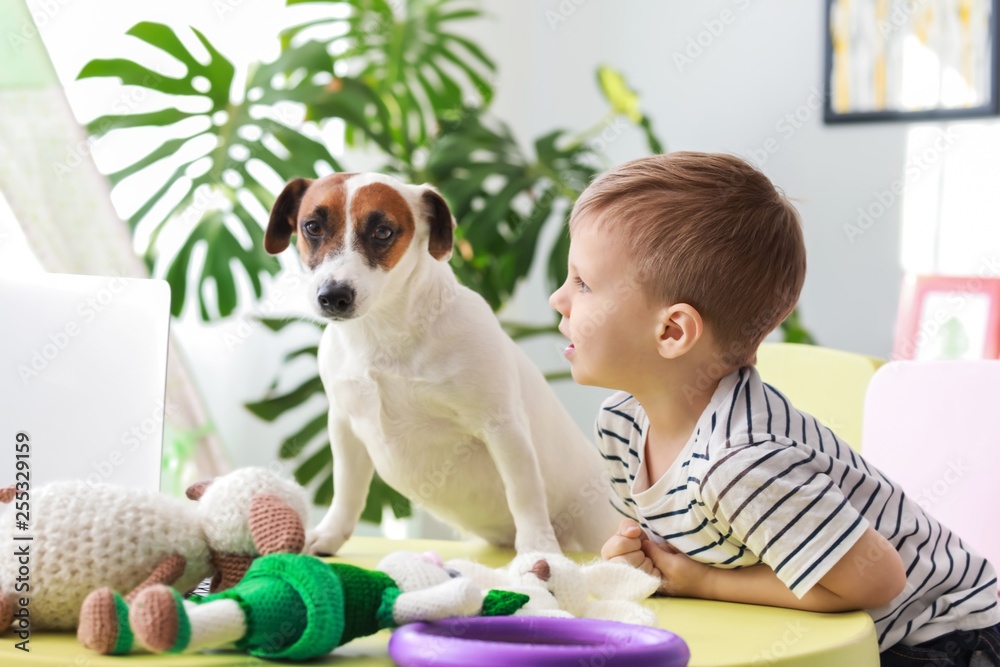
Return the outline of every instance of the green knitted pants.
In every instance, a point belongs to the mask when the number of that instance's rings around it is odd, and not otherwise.
[[[340,645],[360,636],[370,635],[379,630],[378,613],[386,589],[395,589],[395,582],[383,573],[340,563],[327,564],[312,556],[288,554],[275,554],[256,559],[241,582],[229,590],[194,600],[201,604],[221,599],[231,599],[237,602],[247,618],[248,632],[237,644],[239,648],[259,657],[301,659],[324,655]]]

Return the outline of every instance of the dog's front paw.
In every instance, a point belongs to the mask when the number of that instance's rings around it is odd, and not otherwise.
[[[346,535],[341,531],[334,531],[324,530],[321,526],[307,533],[303,553],[321,557],[332,556],[336,554],[350,535]]]

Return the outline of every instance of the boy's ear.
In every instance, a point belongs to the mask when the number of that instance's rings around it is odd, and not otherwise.
[[[698,341],[704,333],[704,322],[699,312],[693,307],[685,303],[677,303],[663,309],[657,321],[657,343],[660,356],[666,359],[676,359],[689,351]]]

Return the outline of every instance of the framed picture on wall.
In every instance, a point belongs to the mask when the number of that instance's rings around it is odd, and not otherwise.
[[[894,359],[932,360],[955,359],[1000,359],[1000,278],[986,278],[974,276],[906,276],[901,294],[893,356]]]
[[[999,0],[827,0],[825,28],[825,94],[824,121],[828,123],[893,120],[930,120],[995,115],[1000,111],[1000,92],[998,88],[998,50],[997,35]]]

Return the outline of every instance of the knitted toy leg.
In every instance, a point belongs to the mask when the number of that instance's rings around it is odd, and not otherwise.
[[[163,585],[146,589],[137,597],[130,612],[130,620],[140,643],[151,651],[172,653],[191,652],[234,644],[244,638],[248,629],[246,616],[236,601],[231,599],[219,599],[200,604],[186,601],[174,590]]]
[[[197,651],[234,644],[245,638],[248,628],[246,616],[236,601],[232,599],[221,599],[201,604],[185,603],[185,608],[190,622],[191,636],[185,651]]]
[[[102,654],[127,654],[133,646],[133,634],[130,628],[128,617],[128,609],[123,598],[109,587],[92,591],[85,599],[81,607],[80,617],[77,634],[78,640],[83,646]]]
[[[158,653],[162,652],[177,653],[186,649],[190,643],[191,627],[182,597],[175,590],[163,585],[154,585],[145,589],[135,598],[129,611],[129,621],[137,640],[150,651]]]
[[[300,659],[324,655],[334,648],[345,635],[344,597],[342,583],[330,566],[311,556],[274,554],[258,558],[241,581],[231,589],[193,601],[185,601],[173,590],[163,586],[154,586],[142,592],[130,607],[129,619],[138,640],[151,651],[176,653],[221,646],[235,642],[236,648],[258,656]],[[385,574],[352,568],[367,573],[368,579],[391,581]],[[371,603],[377,608],[381,602],[382,585],[376,592]],[[379,628],[375,625],[368,635]],[[359,627],[366,623],[357,621]]]
[[[292,643],[301,633],[294,620],[305,622],[305,611],[293,589],[279,581],[252,580],[243,582],[226,592],[209,596],[196,603],[185,601],[174,589],[164,586],[156,586],[146,589],[136,598],[129,611],[129,619],[137,640],[150,651],[157,653],[172,653],[191,652],[234,644],[243,649],[267,645],[279,647]],[[247,632],[252,624],[253,634]]]

